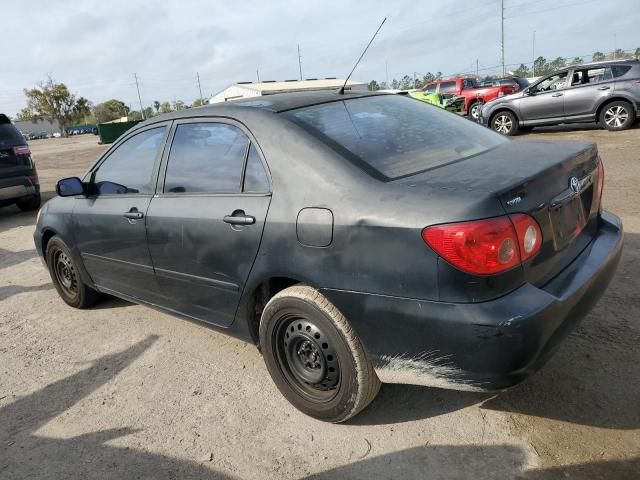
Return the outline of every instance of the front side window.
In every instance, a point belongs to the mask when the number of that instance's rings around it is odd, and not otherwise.
[[[97,194],[148,194],[153,193],[155,181],[152,177],[154,167],[165,132],[165,127],[158,127],[137,134],[126,140],[114,150],[97,169],[93,174],[93,184]]]
[[[437,83],[433,83],[431,84],[426,86],[423,90],[423,92],[428,94],[437,92],[436,91],[437,85]]]
[[[237,127],[221,123],[191,123],[178,125],[168,159],[164,185],[164,193],[240,193],[242,172],[249,142],[248,137]]]
[[[536,85],[535,90],[537,92],[544,92],[556,90],[565,88],[568,72],[562,72],[550,76],[546,78]]]
[[[459,116],[428,104],[399,96],[384,95],[367,97],[312,106],[289,111],[282,114],[290,120],[308,130],[326,144],[373,175],[387,180],[415,174],[425,170],[476,155],[508,142],[504,137]]]
[[[440,84],[440,88],[439,93],[454,93],[456,90],[456,82],[454,81],[447,81],[445,82],[441,82]]]

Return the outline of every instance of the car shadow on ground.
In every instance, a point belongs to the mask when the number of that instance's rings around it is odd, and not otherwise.
[[[595,462],[547,468],[527,468],[527,459],[524,451],[515,446],[505,445],[474,445],[466,446],[438,445],[432,446],[416,447],[365,459],[306,477],[305,480],[340,479],[433,479],[550,480],[570,478],[584,480],[608,479],[625,480],[637,480],[640,469],[640,457],[627,460]]]
[[[116,439],[137,433],[136,429],[129,428],[111,429],[83,434],[68,438],[54,438],[36,435],[37,430],[113,379],[154,344],[158,337],[151,336],[120,352],[103,356],[81,371],[51,384],[40,390],[15,400],[0,408],[0,478],[12,479],[31,478],[71,478],[94,479],[117,478],[168,479],[180,478],[215,479],[231,478],[197,463],[176,459],[144,451],[115,446],[107,443]]]
[[[28,212],[24,212],[14,205],[7,205],[9,206],[0,207],[0,233],[18,227],[33,225],[35,226],[35,222],[37,211]],[[42,205],[55,196],[56,196],[56,192],[43,192],[41,195]]]

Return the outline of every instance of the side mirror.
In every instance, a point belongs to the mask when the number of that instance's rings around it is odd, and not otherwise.
[[[79,178],[75,177],[68,177],[70,178],[65,178],[58,181],[56,187],[56,191],[59,196],[64,197],[82,195],[85,193],[85,188],[82,182]]]

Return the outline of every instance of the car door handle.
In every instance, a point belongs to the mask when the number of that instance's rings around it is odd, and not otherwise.
[[[133,220],[141,219],[145,216],[144,215],[143,213],[138,211],[135,207],[134,207],[130,209],[130,211],[124,213],[123,216],[128,219]]]
[[[256,221],[255,217],[250,215],[246,215],[243,211],[234,211],[232,215],[227,215],[223,217],[223,222],[233,225],[253,225]]]
[[[556,93],[552,94],[552,97],[559,97],[563,95],[562,93]]]
[[[599,90],[608,90],[612,87],[608,86],[602,86],[597,89]]]

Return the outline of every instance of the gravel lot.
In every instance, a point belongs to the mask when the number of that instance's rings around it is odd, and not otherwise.
[[[537,130],[523,138],[544,140],[587,139],[597,142],[606,167],[605,206],[623,218],[626,231],[625,253],[617,274],[605,296],[544,369],[525,383],[497,396],[396,385],[384,385],[379,396],[367,410],[345,425],[329,425],[310,419],[292,408],[275,389],[256,348],[201,326],[116,299],[107,300],[90,311],[77,311],[66,306],[58,297],[34,249],[32,235],[35,216],[10,207],[0,209],[0,478],[6,480],[30,478],[135,478],[154,479],[221,478],[335,478],[614,479],[640,479],[640,128],[616,134],[593,128],[554,128]],[[50,197],[57,178],[81,174],[105,147],[93,135],[31,142],[45,193]]]

